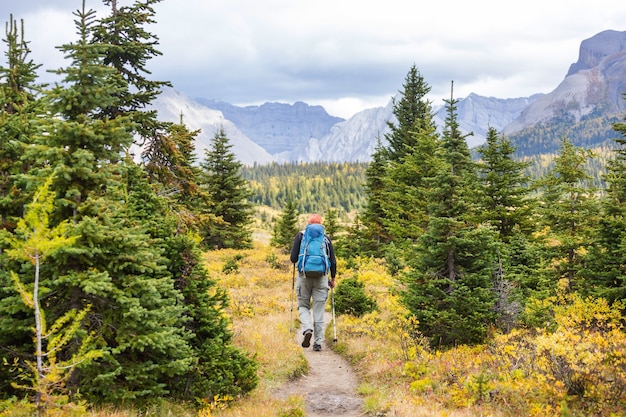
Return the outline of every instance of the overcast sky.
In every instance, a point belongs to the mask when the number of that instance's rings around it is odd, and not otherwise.
[[[363,109],[385,105],[401,88],[408,70],[414,63],[432,89],[431,98],[435,106],[450,96],[450,83],[454,79],[454,96],[461,99],[470,93],[501,98],[525,97],[535,93],[549,93],[562,81],[572,63],[577,62],[580,42],[604,30],[626,31],[626,7],[623,0],[530,0],[513,2],[497,0],[455,0],[422,2],[413,0],[164,0],[155,7],[157,23],[146,28],[158,37],[162,56],[149,62],[153,80],[171,81],[175,89],[190,96],[221,100],[238,105],[260,104],[267,101],[289,103],[298,101],[323,105],[330,114],[346,118]],[[77,39],[72,12],[82,7],[82,0],[0,0],[0,17],[6,22],[12,12],[15,19],[24,19],[26,37],[32,49],[31,58],[48,70],[68,65],[55,47]],[[101,0],[86,0],[86,8],[97,9],[103,18],[105,10]],[[118,7],[131,4],[131,0],[118,0]],[[49,81],[51,74],[40,79]]]

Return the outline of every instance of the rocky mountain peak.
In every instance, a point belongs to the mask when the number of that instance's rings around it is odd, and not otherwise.
[[[597,66],[606,58],[618,53],[626,53],[626,32],[620,32],[613,30],[606,30],[582,42],[579,51],[579,57],[578,61],[570,66],[567,76],[573,75],[582,70],[590,69]]]

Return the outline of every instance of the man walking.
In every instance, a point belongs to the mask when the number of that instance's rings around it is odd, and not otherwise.
[[[320,351],[324,333],[324,313],[326,301],[328,297],[329,288],[335,288],[336,260],[333,246],[329,237],[325,234],[320,214],[311,214],[307,222],[306,229],[295,236],[290,256],[291,263],[298,264],[298,273],[296,291],[298,303],[298,309],[304,337],[302,347],[309,348],[312,336],[314,340],[313,351]],[[313,314],[313,325],[311,325],[311,309]]]

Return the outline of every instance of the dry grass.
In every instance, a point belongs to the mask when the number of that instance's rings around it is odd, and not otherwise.
[[[340,261],[338,278],[356,277],[365,284],[366,292],[376,299],[380,310],[360,318],[337,316],[338,342],[332,348],[350,361],[360,378],[359,394],[363,396],[366,415],[392,417],[473,417],[478,416],[501,417],[517,415],[552,416],[585,414],[569,414],[556,402],[559,386],[549,379],[542,379],[527,370],[514,369],[502,359],[522,354],[520,342],[512,336],[489,346],[461,347],[444,352],[433,352],[414,334],[415,324],[409,320],[394,291],[396,284],[379,261],[358,261],[358,270],[350,270]],[[293,270],[287,255],[258,242],[254,249],[211,251],[204,256],[211,276],[229,293],[230,305],[226,312],[231,321],[235,344],[259,360],[259,386],[247,396],[233,401],[221,398],[198,412],[190,405],[163,402],[157,403],[147,410],[107,408],[88,414],[97,417],[138,417],[142,416],[221,417],[305,417],[303,397],[296,396],[283,400],[275,398],[274,392],[289,380],[306,372],[308,366],[300,348],[294,341],[294,333],[297,326],[297,308],[292,309]],[[477,380],[486,370],[490,379],[485,384],[499,384],[495,391],[498,401],[484,401]],[[21,414],[0,414],[3,417]]]

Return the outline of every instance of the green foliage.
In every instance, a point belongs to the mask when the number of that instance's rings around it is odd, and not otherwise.
[[[328,209],[338,210],[338,218],[346,219],[346,214],[361,208],[365,198],[363,186],[367,163],[338,163],[317,162],[313,163],[293,163],[246,166],[242,168],[242,177],[249,181],[252,195],[250,201],[254,204],[267,206],[280,210],[286,206],[288,200],[292,199],[296,206],[296,210],[301,213],[326,213]]]
[[[280,216],[275,223],[271,240],[271,244],[285,252],[289,252],[293,243],[295,237],[298,232],[297,220],[298,214],[296,202],[290,197],[288,197],[286,203]]]
[[[227,274],[235,273],[239,271],[239,261],[243,259],[243,256],[238,254],[226,260],[226,261],[221,271]]]
[[[588,148],[600,145],[606,146],[611,144],[615,137],[615,133],[611,126],[619,121],[618,116],[606,117],[602,109],[597,109],[597,111],[584,116],[576,123],[571,116],[564,114],[560,117],[555,118],[546,123],[539,124],[510,135],[509,140],[517,148],[516,157],[521,158],[539,154],[554,153],[558,152],[562,138],[567,135],[574,146]]]
[[[21,123],[38,127],[32,136],[15,138],[26,151],[22,159],[28,164],[17,178],[29,193],[45,182],[51,172],[56,172],[49,190],[54,198],[48,217],[38,216],[38,221],[49,220],[50,230],[70,224],[75,242],[58,246],[40,264],[12,256],[3,240],[0,247],[2,265],[24,277],[40,275],[41,311],[45,311],[47,323],[72,323],[71,330],[60,339],[52,337],[48,342],[56,343],[58,362],[74,369],[72,360],[83,354],[80,339],[91,334],[90,352],[101,351],[103,356],[78,364],[67,383],[69,392],[95,402],[142,402],[149,398],[169,397],[189,401],[214,395],[235,396],[247,393],[257,385],[256,361],[233,346],[231,329],[223,311],[229,298],[206,273],[193,229],[177,216],[181,210],[169,210],[177,205],[155,194],[175,182],[151,187],[142,168],[123,156],[131,144],[139,122],[146,132],[157,125],[133,111],[127,81],[120,73],[124,71],[110,61],[115,41],[100,42],[94,34],[101,30],[92,10],[75,12],[79,41],[60,47],[72,63],[56,71],[64,80],[44,93],[43,112],[54,116],[36,120],[36,115],[22,118]],[[11,363],[32,351],[30,312],[11,289],[9,273],[3,267],[0,271],[0,339],[2,360]],[[172,129],[169,133],[178,134],[177,164],[184,169],[190,161],[189,131]],[[12,378],[2,366],[0,385],[3,395],[10,395]],[[194,171],[188,171],[185,184],[176,181],[177,188],[191,194]],[[20,239],[14,226],[2,231],[3,238]],[[13,168],[2,165],[3,178]],[[184,207],[190,210],[198,208],[197,202]],[[24,295],[32,283],[24,281]],[[119,34],[132,28],[112,31]],[[104,115],[113,108],[115,115]],[[182,168],[176,178],[182,178]]]
[[[13,388],[30,390],[34,391],[34,403],[38,416],[58,406],[57,402],[66,389],[66,383],[78,365],[82,363],[88,363],[102,355],[101,351],[91,348],[89,336],[83,339],[78,350],[67,356],[69,345],[75,343],[81,325],[90,308],[88,305],[80,311],[71,309],[58,318],[49,329],[44,311],[41,306],[40,284],[41,280],[39,272],[44,261],[62,247],[73,245],[78,236],[69,236],[68,222],[62,222],[53,228],[49,228],[49,216],[53,208],[54,195],[50,192],[51,176],[39,189],[33,201],[27,208],[24,217],[19,220],[14,236],[8,238],[8,247],[6,253],[9,259],[20,260],[32,263],[35,267],[34,279],[21,279],[15,271],[10,271],[12,281],[24,304],[34,310],[33,329],[35,346],[33,347],[35,362],[28,360],[23,363],[16,363],[18,378],[31,381],[31,386],[13,382]],[[70,358],[62,360],[64,356]]]
[[[28,165],[22,158],[24,151],[22,144],[30,143],[32,137],[40,131],[40,126],[38,122],[42,117],[44,110],[43,102],[36,96],[35,92],[40,86],[36,85],[37,71],[40,66],[35,64],[28,58],[30,51],[28,43],[24,38],[24,28],[22,22],[21,33],[16,22],[11,15],[6,27],[6,37],[2,39],[6,43],[7,49],[5,55],[7,59],[6,66],[0,66],[0,230],[13,230],[19,217],[23,214],[23,206],[31,198],[31,194],[26,192],[24,183],[19,181],[18,176],[25,173],[28,169]]]
[[[360,317],[377,309],[377,305],[376,301],[365,293],[365,285],[356,278],[345,278],[340,281],[335,291],[335,308],[337,313],[342,314],[349,314],[358,317]]]
[[[203,243],[207,248],[244,248],[251,247],[252,239],[252,233],[250,228],[253,213],[251,203],[247,200],[251,195],[247,182],[241,175],[242,164],[237,160],[235,155],[232,151],[232,146],[223,129],[219,129],[216,133],[211,143],[211,147],[205,150],[205,156],[201,164],[202,172],[200,177],[201,186],[209,198],[208,213],[216,217],[217,221],[202,229]]]

